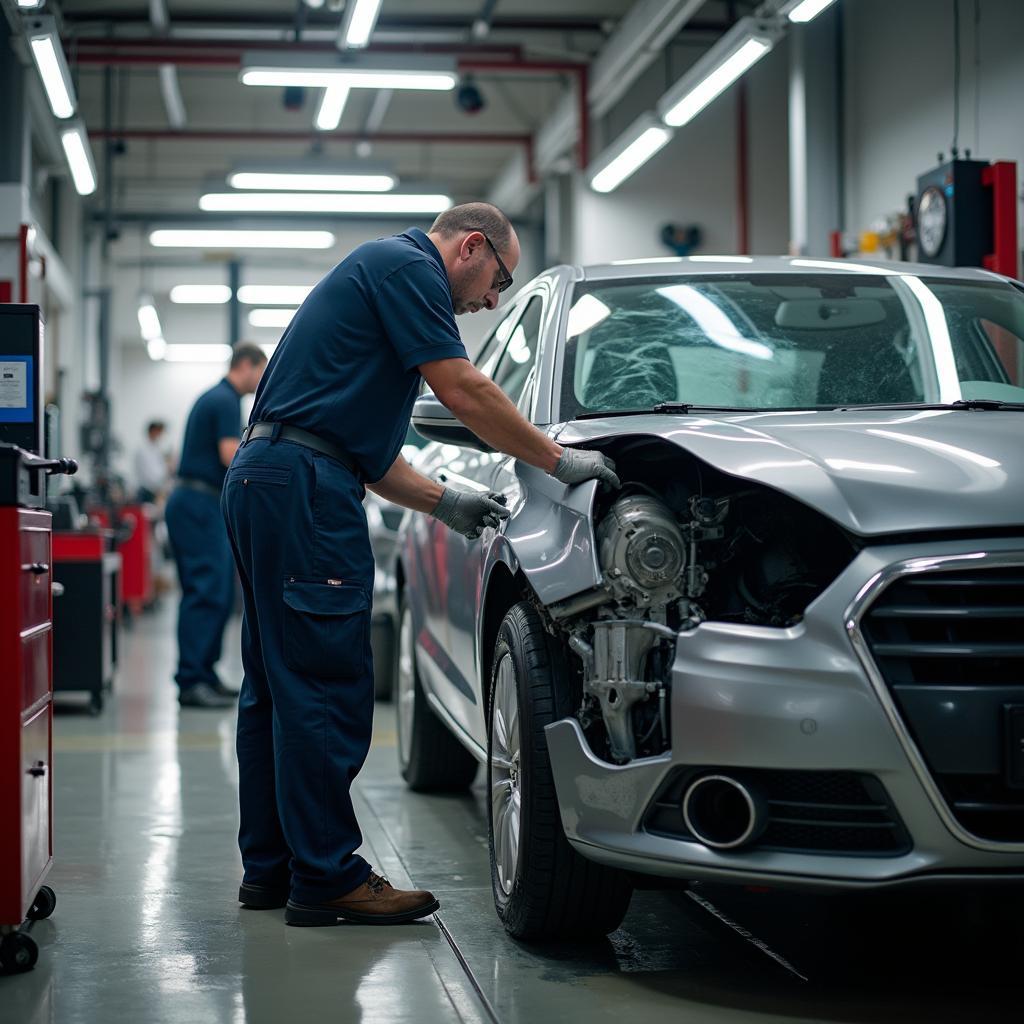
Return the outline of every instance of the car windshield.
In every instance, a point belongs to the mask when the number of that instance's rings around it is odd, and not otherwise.
[[[748,409],[808,409],[870,404],[949,403],[967,398],[1024,403],[1024,294],[1011,284],[879,273],[759,274],[594,281],[575,288],[566,327],[561,392],[561,419],[602,412],[650,409],[661,402]]]

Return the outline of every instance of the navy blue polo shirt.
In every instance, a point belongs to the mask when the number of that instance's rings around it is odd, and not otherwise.
[[[241,396],[225,377],[198,398],[193,406],[187,421],[178,473],[179,477],[201,480],[220,490],[227,470],[220,460],[219,441],[230,438],[239,439],[241,432]]]
[[[423,230],[411,229],[402,234],[362,244],[318,283],[289,324],[260,383],[250,421],[282,422],[308,431],[341,446],[354,457],[367,481],[380,480],[398,456],[407,431],[420,377],[417,367],[433,360],[468,356],[455,323],[452,294],[441,255]]]

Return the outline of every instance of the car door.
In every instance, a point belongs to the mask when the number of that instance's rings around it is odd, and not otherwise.
[[[469,541],[430,516],[415,516],[413,534],[421,575],[417,584],[417,618],[425,627],[418,640],[417,654],[424,682],[457,725],[479,743],[482,739],[479,689],[473,672],[465,670],[472,660],[478,585],[472,581],[479,576],[481,541]],[[427,452],[419,470],[444,485],[467,491],[486,491],[496,455],[453,444],[434,444]],[[474,362],[480,371],[491,376],[523,311],[523,302],[517,301],[488,338]],[[468,660],[463,650],[469,644]]]
[[[466,724],[480,744],[485,742],[484,700],[480,699],[476,649],[477,627],[482,608],[484,567],[492,531],[486,531],[479,540],[471,541],[458,535],[451,536],[448,541],[448,578],[461,598],[449,606],[450,653],[454,668],[460,678],[467,681],[466,691],[473,691],[473,701],[466,704]],[[503,325],[504,343],[481,367],[522,411],[529,416],[525,400],[534,374],[544,305],[542,295],[533,293],[519,301],[510,329]],[[457,459],[448,462],[445,468],[448,485],[479,491],[493,490],[496,469],[508,457],[501,453],[485,453],[467,448],[460,450]]]

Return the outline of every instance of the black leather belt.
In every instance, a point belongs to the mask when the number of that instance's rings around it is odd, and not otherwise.
[[[195,478],[178,478],[177,485],[184,488],[219,498],[221,494],[221,488],[212,485],[205,481]]]
[[[362,478],[354,458],[341,447],[303,429],[288,425],[263,421],[248,426],[242,436],[242,445],[255,438],[274,438],[297,443],[330,457],[339,462],[357,477]]]

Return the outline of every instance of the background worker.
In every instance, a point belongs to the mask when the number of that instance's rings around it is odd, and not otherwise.
[[[256,392],[268,359],[262,349],[251,342],[234,345],[228,375],[196,400],[186,425],[176,485],[167,502],[165,520],[182,590],[178,618],[178,666],[175,678],[179,689],[179,704],[190,707],[221,708],[233,705],[238,693],[222,684],[214,668],[221,655],[223,633],[234,603],[235,572],[219,503],[224,476],[239,445],[241,429],[241,397]]]
[[[240,770],[240,845],[245,873],[238,900],[249,907],[286,907],[285,921],[297,925],[333,925],[343,920],[386,925],[423,917],[439,907],[431,892],[396,890],[355,852],[362,842],[349,791],[369,748],[374,692],[368,632],[374,566],[362,506],[365,485],[389,501],[432,515],[471,538],[509,514],[494,496],[444,488],[417,473],[400,456],[421,374],[446,406],[490,445],[573,484],[595,477],[617,485],[612,465],[600,453],[563,449],[524,419],[500,389],[471,365],[455,324],[454,315],[495,308],[520,258],[519,242],[507,218],[493,206],[477,203],[453,208],[440,216],[428,235],[417,229],[360,246],[317,285],[286,329],[257,395],[250,423],[225,482],[223,506],[244,592],[242,654],[245,673],[239,705],[237,748]]]
[[[142,503],[156,502],[165,498],[170,480],[170,460],[163,444],[166,426],[162,421],[154,420],[147,424],[145,439],[135,453],[134,466],[137,486],[136,499]]]

